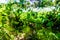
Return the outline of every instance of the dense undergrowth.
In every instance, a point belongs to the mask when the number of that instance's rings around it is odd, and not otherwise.
[[[6,5],[4,4],[0,6],[0,40],[60,40],[60,9],[58,6],[55,10],[48,12],[34,12],[30,10],[27,12],[22,12],[24,11],[20,10],[21,6],[14,4],[8,4]]]

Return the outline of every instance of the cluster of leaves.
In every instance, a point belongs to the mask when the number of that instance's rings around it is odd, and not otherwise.
[[[0,40],[60,40],[60,8],[59,7],[52,11],[48,12],[34,12],[30,10],[31,11],[25,12],[24,12],[21,10],[22,6],[16,3],[11,3],[6,5],[4,4],[0,5]]]

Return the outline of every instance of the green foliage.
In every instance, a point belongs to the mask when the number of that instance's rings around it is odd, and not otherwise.
[[[2,4],[0,8],[0,40],[16,40],[14,39],[19,40],[23,40],[21,39],[28,40],[60,40],[60,9],[58,6],[56,9],[49,12],[35,12],[31,11],[31,10],[27,12],[24,12],[20,9],[22,8],[21,4],[14,3],[11,3],[7,4]]]

